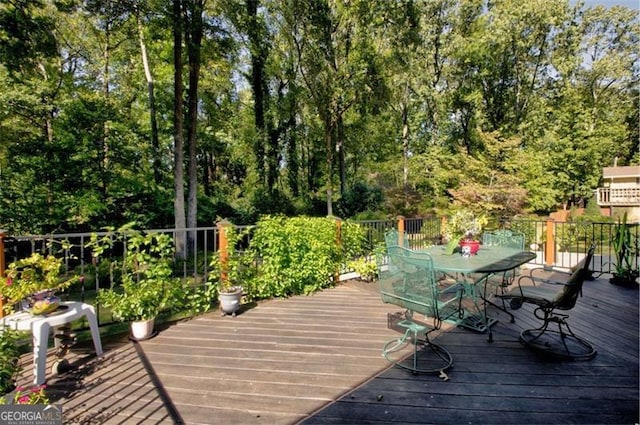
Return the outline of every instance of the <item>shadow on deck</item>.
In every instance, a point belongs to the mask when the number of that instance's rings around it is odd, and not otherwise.
[[[73,352],[74,370],[47,380],[52,400],[63,404],[65,424],[294,424],[387,424],[536,423],[553,424],[631,424],[639,422],[639,335],[638,291],[616,287],[604,279],[584,283],[584,294],[571,314],[572,329],[592,342],[599,352],[592,361],[562,362],[545,360],[518,343],[518,332],[533,325],[531,310],[524,307],[516,312],[516,323],[510,323],[506,315],[494,313],[500,321],[493,327],[494,343],[488,343],[486,335],[451,327],[436,339],[454,355],[455,367],[448,372],[450,381],[443,381],[434,375],[415,375],[389,366],[381,355],[382,344],[397,334],[387,328],[387,313],[399,310],[381,302],[375,284],[344,284],[314,295],[263,302],[235,317],[221,317],[214,312],[164,328],[157,337],[138,343],[127,341],[104,341],[105,355],[99,360],[78,349]]]

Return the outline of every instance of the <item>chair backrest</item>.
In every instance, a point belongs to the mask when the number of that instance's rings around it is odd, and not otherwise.
[[[589,266],[595,251],[595,244],[592,244],[588,251],[583,263],[582,267],[577,268],[571,275],[567,282],[564,285],[562,290],[558,293],[553,301],[554,307],[563,310],[570,310],[575,306],[578,297],[581,293],[583,284],[589,273]]]
[[[412,272],[415,267],[409,265],[409,264],[406,260],[411,250],[397,245],[392,245],[387,247],[387,252],[389,260],[389,268],[396,272],[404,273],[404,272],[408,273]]]
[[[504,230],[498,230],[491,232],[485,232],[483,235],[483,245],[492,246],[501,246],[515,248],[523,250],[524,248],[524,234],[503,229]]]
[[[380,281],[380,292],[384,302],[394,304],[427,316],[436,317],[440,316],[439,308],[438,293],[432,259],[428,253],[417,252],[398,246],[388,247],[389,263],[403,278],[396,280],[388,279]]]
[[[432,256],[425,252],[412,250],[397,246],[389,248],[390,263],[395,264],[400,273],[393,279],[380,280],[380,292],[384,302],[397,305],[440,321],[459,314],[460,298],[462,294],[461,288],[457,283],[448,285],[437,281]]]
[[[386,262],[382,255],[377,259],[378,275],[381,279],[387,277],[394,276],[400,272],[398,265],[394,263],[390,257],[390,248],[397,247],[409,248],[409,244],[408,237],[403,232],[402,236],[396,229],[392,229],[385,232]],[[382,267],[386,264],[386,268]]]
[[[393,246],[400,246],[405,248],[409,248],[409,241],[408,237],[404,231],[401,235],[397,230],[393,229],[385,232],[385,241],[387,248]]]

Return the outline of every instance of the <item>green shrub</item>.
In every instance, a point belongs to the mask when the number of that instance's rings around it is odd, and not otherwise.
[[[511,222],[509,228],[514,232],[523,233],[525,240],[524,247],[528,250],[531,244],[538,244],[541,242],[536,240],[536,222],[529,220],[519,219]]]
[[[556,228],[556,240],[560,251],[569,252],[580,252],[584,250],[584,247],[589,246],[593,241],[593,226],[591,222],[579,220],[574,220],[564,223],[559,223]]]
[[[378,277],[378,265],[375,259],[370,259],[363,257],[358,258],[349,262],[348,267],[359,275],[361,280],[368,281],[375,281]]]
[[[252,290],[257,298],[263,298],[308,294],[332,285],[334,274],[345,267],[347,262],[363,252],[365,243],[364,232],[356,223],[343,222],[341,228],[342,246],[337,245],[338,236],[336,220],[331,218],[320,218],[298,217],[288,218],[281,216],[264,216],[256,225],[250,247],[253,254],[261,261]]]
[[[103,237],[93,234],[89,245],[93,250],[93,256],[97,259],[110,250],[116,241],[126,244],[127,250],[125,256],[119,259],[109,259],[109,268],[119,270],[121,280],[121,284],[115,284],[112,280],[110,289],[101,289],[97,296],[98,301],[112,312],[116,319],[123,321],[134,320],[144,320],[154,318],[163,312],[178,312],[183,311],[202,312],[211,302],[209,289],[192,287],[187,280],[174,277],[173,269],[174,253],[174,242],[169,235],[161,233],[144,233],[133,229],[134,223],[122,227],[117,233],[110,233]]]
[[[219,250],[212,255],[209,265],[208,286],[212,292],[212,297],[217,297],[220,292],[224,292],[238,286],[244,288],[247,295],[247,299],[250,300],[256,296],[253,286],[256,273],[256,263],[253,254],[250,250],[244,252],[240,249],[245,239],[253,228],[245,228],[242,232],[230,224],[225,229],[228,246],[226,251],[228,258],[226,265],[226,280],[222,280],[222,266]]]
[[[0,394],[5,394],[11,391],[15,388],[17,375],[20,370],[18,363],[20,352],[18,345],[18,341],[22,336],[21,332],[6,327],[0,334]]]

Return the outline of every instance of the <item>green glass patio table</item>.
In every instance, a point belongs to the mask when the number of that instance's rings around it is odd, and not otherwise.
[[[450,275],[464,287],[463,297],[472,300],[473,310],[460,306],[460,313],[457,325],[480,332],[490,331],[489,340],[492,341],[491,326],[496,323],[495,319],[488,317],[486,309],[486,302],[484,295],[488,278],[492,275],[514,269],[536,258],[536,253],[507,247],[493,246],[481,246],[477,254],[465,257],[459,253],[449,254],[445,253],[446,245],[436,245],[423,250],[432,256],[434,270]]]

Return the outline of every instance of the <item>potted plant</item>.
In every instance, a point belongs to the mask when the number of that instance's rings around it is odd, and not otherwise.
[[[479,249],[480,243],[476,238],[482,231],[484,227],[488,222],[487,216],[482,215],[478,216],[471,210],[464,208],[460,208],[453,213],[445,225],[444,235],[447,241],[446,253],[450,254],[454,253],[460,246],[468,246],[470,250],[470,255],[475,255]]]
[[[48,405],[50,404],[49,399],[45,392],[46,385],[42,384],[31,387],[18,386],[13,392],[9,393],[7,398],[0,398],[0,404],[27,405],[43,404]]]
[[[115,284],[112,280],[110,288],[99,291],[97,298],[102,305],[109,309],[116,319],[131,322],[132,339],[140,340],[154,336],[154,321],[160,312],[170,309],[174,300],[184,296],[181,292],[182,286],[179,279],[173,277],[172,265],[174,257],[173,241],[168,235],[159,233],[147,234],[132,230],[129,224],[114,238],[108,235],[99,240],[94,233],[91,242],[93,254],[96,259],[112,246],[115,240],[120,239],[126,243],[126,249],[122,260],[113,262],[114,266],[120,268],[120,284]]]
[[[5,300],[4,309],[8,314],[17,306],[34,314],[46,314],[58,309],[60,299],[55,296],[55,292],[65,289],[77,281],[79,277],[75,276],[68,278],[60,277],[63,269],[63,260],[52,255],[43,255],[36,252],[26,258],[13,262],[8,266],[4,276],[0,276],[0,295]]]
[[[237,247],[246,232],[237,232],[228,221],[221,221],[218,225],[221,249],[213,256],[210,265],[211,270],[208,281],[209,285],[217,285],[219,306],[222,316],[229,315],[235,317],[241,306],[241,298],[246,295],[244,287],[248,281],[252,278],[255,272],[255,268],[252,263],[250,255],[239,251]]]
[[[634,269],[633,263],[633,259],[638,255],[637,240],[634,248],[632,242],[633,238],[630,227],[627,223],[627,215],[625,211],[622,219],[618,218],[618,222],[614,229],[612,243],[616,259],[615,266],[615,270],[610,280],[611,283],[623,286],[634,287],[639,287],[636,281],[639,276],[639,271],[637,265]]]

